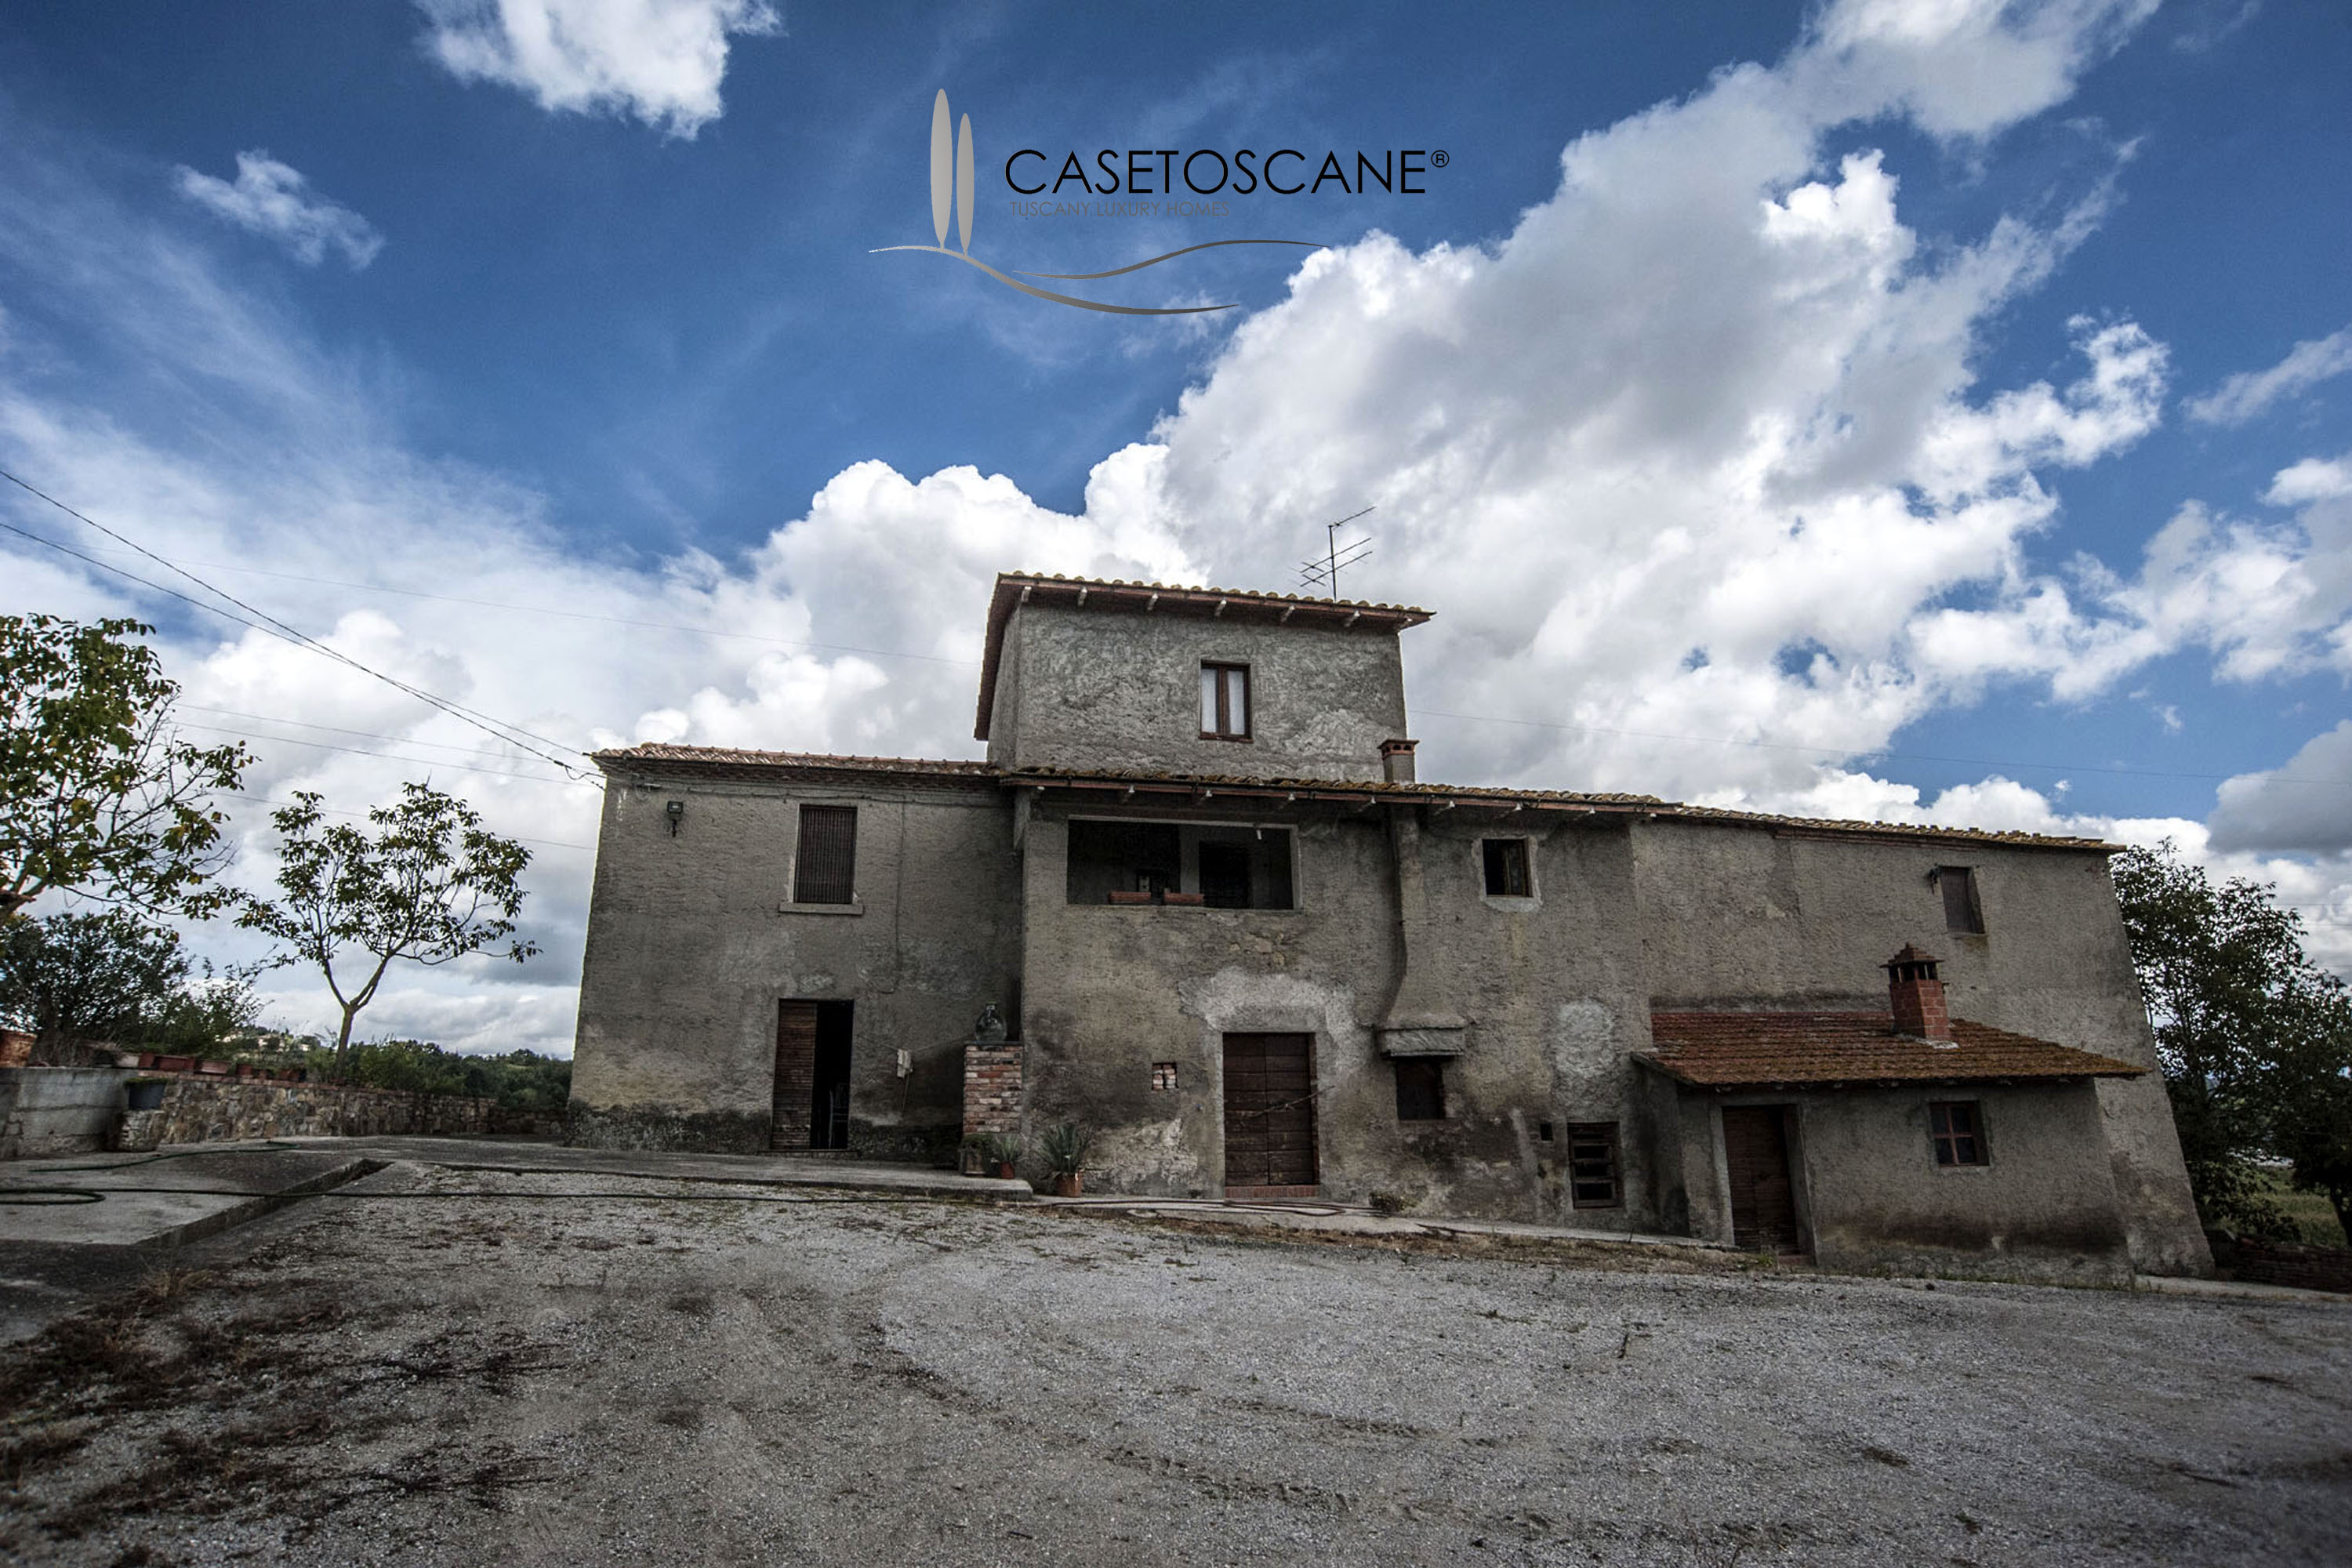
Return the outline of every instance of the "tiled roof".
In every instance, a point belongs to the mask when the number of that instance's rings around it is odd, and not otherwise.
[[[2115,1058],[1964,1020],[1952,1020],[1954,1040],[1947,1046],[1896,1033],[1886,1012],[1658,1012],[1652,1015],[1653,1050],[1636,1055],[1683,1083],[1711,1089],[1906,1082],[1948,1082],[2137,1076],[2144,1070]]]
[[[1221,616],[1231,611],[1255,619],[1396,631],[1431,620],[1429,611],[1412,606],[1256,591],[1017,573],[999,574],[989,610],[974,735],[982,741],[989,738],[993,695],[1005,629],[1015,608],[1033,600],[1136,613],[1163,613]]]
[[[1414,799],[1469,806],[1513,807],[1765,826],[1780,831],[1914,840],[1948,840],[2103,851],[2118,847],[2099,840],[1942,826],[1795,817],[1677,804],[1638,794],[1516,790],[1501,787],[1169,773],[1029,769],[1010,772],[982,761],[846,756],[657,743],[593,752],[593,759],[607,773],[638,770],[744,777],[862,774],[1117,791],[1123,795],[1172,795],[1360,802],[1380,799]]]
[[[2120,847],[2097,839],[1947,826],[1804,817],[1678,804],[1639,794],[1524,790],[1427,783],[1404,784],[1099,770],[1032,769],[1005,773],[1007,782],[1194,794],[1205,790],[1235,796],[1296,796],[1302,799],[1417,798],[1468,805],[1496,805],[1601,813],[1633,814],[1652,817],[1767,826],[1798,833],[1977,842],[2108,851]]]
[[[949,776],[965,780],[993,781],[1000,771],[985,762],[802,753],[652,742],[592,752],[592,758],[606,773],[635,770],[730,774],[747,776],[782,774],[803,776],[813,773],[861,773],[902,776]]]

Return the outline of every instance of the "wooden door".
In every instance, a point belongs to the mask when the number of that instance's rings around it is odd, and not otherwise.
[[[818,1005],[815,1001],[788,1000],[781,1002],[772,1091],[772,1151],[805,1150],[810,1148],[817,1062]]]
[[[1727,1107],[1722,1113],[1735,1243],[1743,1249],[1778,1254],[1801,1252],[1781,1107]]]
[[[1311,1035],[1227,1034],[1223,1038],[1223,1084],[1226,1184],[1229,1189],[1295,1188],[1307,1190],[1293,1195],[1310,1195],[1317,1182],[1316,1128]]]

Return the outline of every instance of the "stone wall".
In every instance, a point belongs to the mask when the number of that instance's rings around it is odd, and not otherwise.
[[[2225,1233],[2209,1233],[2212,1237],[2216,1264],[2228,1278],[2240,1281],[2352,1294],[2352,1249],[2230,1237]]]
[[[154,1118],[149,1136],[162,1143],[216,1142],[295,1136],[436,1135],[476,1137],[490,1130],[493,1102],[486,1098],[442,1095],[341,1085],[179,1076],[172,1079],[160,1110],[137,1114]]]

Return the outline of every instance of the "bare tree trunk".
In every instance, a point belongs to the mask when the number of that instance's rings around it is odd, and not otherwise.
[[[359,1009],[359,1004],[347,1004],[344,1007],[340,1035],[335,1047],[332,1072],[335,1082],[346,1081],[348,1052],[356,1013]]]

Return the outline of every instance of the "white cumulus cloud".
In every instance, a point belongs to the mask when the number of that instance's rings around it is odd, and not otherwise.
[[[318,266],[331,249],[338,251],[355,271],[373,262],[384,243],[382,236],[362,215],[312,193],[301,173],[260,150],[237,153],[237,177],[231,183],[182,165],[175,174],[181,194],[236,226],[278,241],[306,265]]]
[[[2234,426],[2252,421],[2278,401],[2352,369],[2352,327],[2323,338],[2297,342],[2281,362],[2262,371],[2233,374],[2210,394],[2189,400],[2184,407],[2189,418],[2203,423]]]
[[[522,89],[548,110],[626,113],[673,136],[690,138],[723,111],[720,91],[732,36],[760,36],[779,31],[781,18],[768,0],[415,0],[431,22],[425,42],[434,58],[462,80],[496,82]]]

